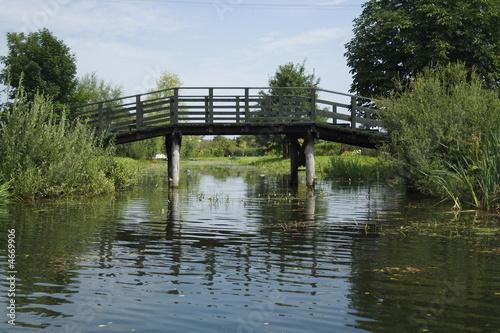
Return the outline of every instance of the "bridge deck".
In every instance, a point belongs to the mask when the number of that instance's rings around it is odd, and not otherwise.
[[[234,88],[177,88],[137,95],[75,107],[68,110],[71,116],[82,119],[102,133],[109,133],[118,144],[130,142],[176,133],[187,135],[222,135],[301,134],[310,133],[321,139],[366,147],[375,147],[376,143],[388,139],[387,134],[383,130],[383,123],[379,118],[381,111],[361,106],[367,99],[352,95],[344,94],[321,89],[305,88],[275,88],[276,95],[262,93],[270,88]]]

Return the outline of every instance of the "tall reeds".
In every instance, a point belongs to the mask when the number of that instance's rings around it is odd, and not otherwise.
[[[484,140],[480,141],[478,149],[474,149],[470,155],[466,153],[471,150],[464,149],[462,154],[458,156],[455,163],[448,163],[448,170],[436,170],[431,173],[431,177],[437,182],[455,203],[455,209],[462,209],[465,204],[481,210],[492,211],[500,211],[500,131],[497,130],[487,136]]]

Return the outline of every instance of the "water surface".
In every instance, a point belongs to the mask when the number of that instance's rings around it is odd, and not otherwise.
[[[0,329],[10,332],[500,332],[500,243],[494,224],[483,234],[450,231],[450,235],[418,235],[405,229],[409,223],[433,223],[455,219],[446,206],[435,206],[432,202],[412,201],[399,190],[382,183],[368,184],[321,181],[313,192],[301,185],[296,189],[287,188],[285,180],[248,167],[183,168],[181,189],[168,189],[165,166],[157,166],[146,171],[137,189],[112,198],[77,199],[31,204],[17,204],[0,209],[1,244],[6,244],[8,229],[16,229],[16,327],[8,326],[7,244],[0,247],[0,260],[3,264],[0,289],[2,307]]]

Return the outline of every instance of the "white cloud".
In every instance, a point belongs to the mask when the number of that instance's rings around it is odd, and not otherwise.
[[[260,40],[263,42],[262,49],[267,52],[274,52],[279,50],[282,51],[291,52],[299,48],[304,46],[319,45],[330,42],[346,35],[346,31],[338,28],[318,28],[313,30],[301,33],[297,35],[280,39],[269,36],[265,36]]]

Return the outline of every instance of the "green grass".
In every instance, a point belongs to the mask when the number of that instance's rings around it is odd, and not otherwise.
[[[394,170],[391,164],[382,161],[376,157],[365,156],[357,154],[345,154],[341,155],[329,157],[330,163],[325,167],[324,171],[326,178],[333,178],[355,180],[375,180],[391,178],[394,173]]]
[[[326,178],[331,178],[365,180],[385,179],[393,176],[393,169],[390,164],[383,162],[378,158],[356,154],[346,154],[338,156],[316,156],[315,161],[316,173]],[[253,156],[251,157],[239,157],[236,159],[232,159],[225,157],[209,157],[186,160],[182,162],[184,166],[196,165],[200,166],[233,165],[248,165],[256,167],[264,171],[268,174],[288,174],[290,171],[290,159],[285,159],[278,156],[263,156],[257,157]]]

